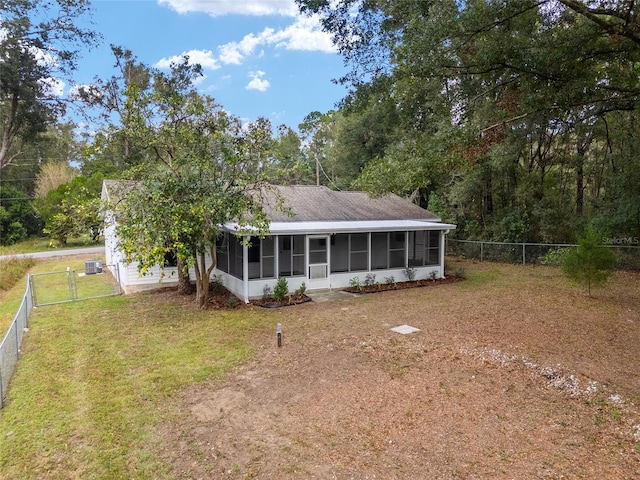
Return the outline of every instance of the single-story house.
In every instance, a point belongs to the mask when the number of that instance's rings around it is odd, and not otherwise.
[[[415,269],[415,279],[444,277],[445,236],[455,225],[443,223],[436,215],[396,195],[371,198],[365,192],[334,191],[322,186],[274,186],[285,206],[285,211],[273,207],[269,200],[264,206],[269,222],[269,234],[262,239],[256,236],[238,236],[239,224],[231,222],[221,226],[222,236],[218,239],[216,276],[222,277],[225,287],[245,301],[263,296],[265,287],[273,288],[280,277],[286,278],[291,292],[297,290],[304,283],[308,291],[346,288],[357,279],[361,284],[375,276],[376,281],[383,282],[391,277],[398,281],[406,280],[407,269]],[[119,252],[113,215],[107,215],[105,233],[106,262],[117,273],[123,290],[127,293],[158,286],[159,279],[165,285],[177,282],[176,268],[167,267],[151,271],[151,275],[140,277],[136,266],[123,264],[123,254]],[[113,182],[106,181],[103,186],[103,199],[109,199]]]

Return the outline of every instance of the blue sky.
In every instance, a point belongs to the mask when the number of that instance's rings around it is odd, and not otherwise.
[[[108,78],[116,73],[109,45],[113,44],[130,49],[142,63],[160,68],[167,68],[170,62],[186,53],[193,61],[202,64],[205,76],[198,86],[200,91],[212,96],[230,113],[248,122],[262,116],[271,119],[274,128],[283,123],[294,128],[312,111],[327,112],[346,95],[345,87],[333,84],[332,79],[342,76],[345,70],[341,59],[331,45],[330,37],[322,32],[317,21],[298,14],[293,0],[93,0],[93,29],[104,36],[100,47],[84,53],[74,78],[77,84],[89,84],[95,77]]]

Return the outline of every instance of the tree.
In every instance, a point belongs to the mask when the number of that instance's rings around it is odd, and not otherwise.
[[[45,224],[43,233],[49,235],[53,245],[65,245],[70,237],[75,237],[89,234],[93,242],[97,242],[103,228],[103,221],[100,216],[100,197],[102,181],[102,176],[95,176],[90,178],[82,176],[77,176],[70,181],[49,191],[45,196],[39,197],[34,201],[34,207],[39,217]]]
[[[29,236],[39,232],[41,227],[40,223],[36,216],[31,204],[31,198],[14,187],[0,185],[0,245],[8,245],[16,243],[25,239]]]
[[[96,33],[78,26],[82,16],[89,12],[89,3],[84,0],[58,0],[54,2],[39,0],[7,0],[2,3],[0,53],[2,60],[0,64],[0,169],[4,168],[20,155],[25,144],[31,142],[65,111],[65,102],[56,94],[57,75],[67,75],[75,69],[78,55],[78,46],[82,44],[93,45],[97,39]]]
[[[593,230],[589,229],[584,237],[578,240],[578,247],[569,251],[565,258],[563,265],[563,271],[568,277],[587,288],[588,294],[591,297],[591,287],[605,284],[617,262],[617,258],[611,249],[600,245],[600,238]]]
[[[189,66],[186,58],[182,63],[173,65],[170,75],[153,72],[153,88],[148,92],[130,91],[126,94],[134,96],[128,105],[147,105],[137,120],[121,127],[128,129],[126,136],[147,141],[138,145],[145,152],[146,160],[129,171],[129,177],[134,180],[133,187],[122,193],[119,203],[113,206],[118,224],[117,231],[127,262],[137,262],[143,275],[153,265],[163,265],[167,254],[175,254],[178,260],[178,269],[182,274],[188,266],[194,266],[197,304],[201,309],[207,306],[210,275],[216,265],[216,242],[225,223],[236,221],[254,235],[263,235],[268,229],[268,222],[261,208],[260,197],[263,187],[260,168],[272,143],[267,122],[262,120],[250,128],[243,128],[239,120],[229,115],[212,98],[200,95],[193,87],[193,80],[201,73],[198,67]]]
[[[51,161],[43,164],[36,177],[35,184],[35,195],[38,197],[45,197],[48,193],[48,192],[57,188],[61,185],[71,182],[78,172],[70,166],[67,162],[61,161]]]
[[[90,148],[85,149],[82,169],[84,174],[90,175],[99,171],[107,175],[111,174],[118,175],[143,161],[145,140],[134,136],[145,130],[135,128],[135,122],[140,121],[147,106],[136,102],[144,102],[151,95],[153,71],[146,65],[138,61],[137,57],[128,49],[119,46],[111,45],[111,50],[115,59],[114,67],[118,73],[107,80],[97,79],[94,84],[81,86],[77,91],[78,98],[87,106],[86,113],[88,117],[92,116],[89,112],[98,112],[90,119],[105,127],[94,139]]]
[[[303,12],[318,14],[352,71],[341,80],[352,88],[339,113],[349,118],[349,128],[337,129],[336,145],[348,145],[359,136],[369,141],[358,149],[339,148],[343,165],[358,165],[363,169],[355,185],[376,194],[392,192],[426,198],[435,191],[460,226],[455,235],[475,234],[491,238],[511,236],[523,219],[527,219],[527,240],[572,241],[575,232],[605,205],[627,221],[623,229],[635,231],[638,224],[630,219],[636,206],[617,193],[625,179],[617,173],[634,163],[628,139],[636,136],[628,117],[634,117],[640,95],[636,72],[640,54],[637,31],[639,24],[634,2],[593,3],[565,0],[560,2],[523,0],[454,2],[450,0],[416,1],[296,0]],[[624,209],[609,202],[624,202]],[[623,160],[617,154],[628,150]]]

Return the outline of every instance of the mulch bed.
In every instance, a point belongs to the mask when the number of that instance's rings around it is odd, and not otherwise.
[[[458,282],[464,280],[464,277],[449,276],[443,278],[431,280],[432,279],[397,282],[393,283],[378,283],[371,285],[362,285],[358,287],[349,287],[343,290],[347,292],[359,294],[375,293],[383,291],[398,290],[421,287],[433,286]]]
[[[252,300],[250,304],[266,308],[275,308],[288,306],[302,304],[313,300],[305,294],[298,295],[294,294],[286,297],[282,300],[278,301],[272,298]]]
[[[432,286],[453,283],[464,280],[464,277],[449,276],[444,278],[432,280],[428,279],[390,283],[378,283],[371,285],[363,285],[359,287],[348,287],[343,290],[350,293],[362,294],[375,293],[379,292]],[[244,302],[226,289],[217,289],[210,292],[209,307],[217,310],[234,309],[247,306]],[[313,301],[310,297],[305,294],[292,294],[279,301],[272,298],[264,298],[251,300],[249,304],[264,308],[276,308],[297,305]]]

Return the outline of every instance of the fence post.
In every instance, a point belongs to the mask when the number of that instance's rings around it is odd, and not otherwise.
[[[34,288],[33,281],[33,277],[30,273],[28,277],[28,282],[29,284],[31,297],[32,301],[32,305],[37,305],[36,290],[36,288]]]
[[[522,246],[522,265],[524,266],[526,263],[526,255],[525,251],[526,243],[523,243]]]
[[[483,259],[483,247],[484,243],[482,242],[480,242],[480,260],[482,263]]]

